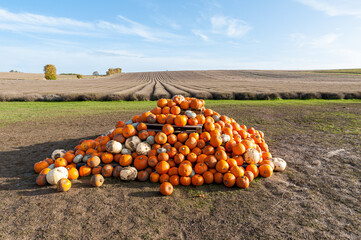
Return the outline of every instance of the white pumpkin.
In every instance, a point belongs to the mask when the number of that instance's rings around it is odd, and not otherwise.
[[[151,149],[150,143],[149,145],[147,142],[142,142],[138,144],[136,150],[137,154],[140,155],[147,155],[148,153]]]
[[[130,149],[133,152],[135,152],[138,144],[142,142],[140,138],[137,136],[133,136],[129,138],[128,138],[125,143],[126,148]]]
[[[184,101],[185,99],[186,98],[182,95],[174,95],[172,98],[173,101],[175,98],[175,97],[179,97],[180,98],[180,102]]]
[[[197,114],[196,116],[196,113],[190,110],[187,110],[185,113],[185,115],[189,118],[196,118]]]
[[[151,145],[154,145],[155,143],[155,137],[153,136],[149,136],[148,138],[147,136],[146,142]]]
[[[64,167],[58,167],[49,171],[47,175],[46,174],[46,179],[49,184],[53,185],[57,185],[58,181],[63,178],[68,178],[68,170]]]
[[[82,158],[82,162],[87,163],[88,159],[92,157],[92,155],[88,154],[84,155],[84,157]],[[74,163],[74,160],[73,161]]]
[[[247,164],[257,164],[260,160],[261,156],[260,152],[253,148],[250,148],[249,150],[248,148],[244,154],[244,159]]]
[[[220,121],[220,117],[217,115],[213,115],[212,117],[216,123],[217,122]]]
[[[270,161],[272,161],[274,165],[274,171],[284,171],[287,166],[287,162],[281,158],[271,158]]]
[[[120,175],[120,179],[126,181],[132,181],[136,179],[137,177],[138,172],[136,168],[128,166],[129,167],[126,167],[122,169],[121,168]]]
[[[121,143],[114,140],[110,140],[112,141],[107,142],[106,147],[106,151],[113,154],[117,154],[121,152],[122,148],[122,144]]]
[[[121,152],[122,155],[131,155],[132,152],[130,152],[132,151],[124,147]]]
[[[157,151],[158,154],[162,153],[166,153],[168,151],[164,148],[158,148]]]
[[[222,134],[221,136],[223,143],[226,143],[231,140],[231,137],[227,134]]]
[[[51,157],[54,161],[58,158],[63,158],[64,154],[65,156],[66,151],[63,149],[56,149],[56,151],[55,149],[51,155]]]
[[[79,154],[75,156],[73,160],[74,164],[75,162],[76,164],[81,162],[83,158],[83,155]]]

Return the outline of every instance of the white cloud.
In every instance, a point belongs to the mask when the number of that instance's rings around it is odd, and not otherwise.
[[[91,28],[93,24],[89,23],[75,20],[69,18],[57,17],[53,17],[35,14],[27,13],[13,13],[8,11],[4,9],[0,9],[0,21],[5,22],[21,23],[25,24],[34,25],[57,26],[63,26],[82,27]]]
[[[311,37],[301,33],[294,33],[290,35],[290,39],[297,45],[297,47],[301,48],[305,46],[310,46],[316,48],[326,48],[331,44],[335,42],[339,37],[340,36],[339,34],[331,33],[316,37]]]
[[[212,32],[216,34],[223,34],[229,37],[233,38],[237,37],[241,37],[248,33],[251,28],[245,21],[238,19],[228,17],[224,16],[212,16],[211,19],[212,28]]]
[[[295,0],[301,3],[311,7],[316,10],[324,12],[328,15],[331,16],[336,16],[347,15],[361,17],[361,1],[359,0]]]
[[[201,32],[200,30],[192,30],[193,34],[200,37],[205,41],[209,41],[209,37]]]
[[[118,16],[120,23],[113,23],[100,20],[95,23],[91,22],[86,22],[68,18],[47,16],[28,13],[14,13],[0,8],[0,30],[27,33],[46,33],[61,34],[84,35],[100,36],[113,34],[132,35],[140,37],[149,41],[160,41],[178,37],[174,34],[172,34],[165,31],[151,28],[131,20],[122,16]]]

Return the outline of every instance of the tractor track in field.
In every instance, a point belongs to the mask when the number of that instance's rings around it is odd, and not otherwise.
[[[332,99],[361,99],[361,75],[341,74],[322,74],[298,71],[223,70],[210,70],[208,71],[173,71],[151,72],[139,72],[87,79],[61,79],[56,81],[36,80],[29,78],[29,80],[4,79],[0,77],[0,101],[72,101],[95,100],[154,100],[179,94],[194,97],[208,99],[296,99],[309,99],[313,98]]]

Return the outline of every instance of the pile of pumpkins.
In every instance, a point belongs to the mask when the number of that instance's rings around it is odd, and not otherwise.
[[[188,185],[200,186],[204,184],[223,184],[228,187],[248,188],[253,179],[259,176],[264,177],[271,177],[274,171],[284,171],[287,164],[282,158],[273,158],[264,137],[264,132],[238,124],[234,119],[205,108],[204,100],[177,95],[170,99],[161,99],[157,101],[157,107],[134,117],[126,123],[122,121],[117,122],[114,129],[94,139],[84,139],[72,150],[57,149],[52,153],[51,158],[35,163],[34,169],[37,174],[36,184],[43,186],[47,184],[56,185],[59,191],[68,191],[71,187],[71,180],[75,180],[81,177],[91,176],[90,184],[95,187],[99,187],[104,183],[105,178],[114,177],[126,181],[139,180],[160,183],[160,192],[164,195],[170,195],[173,191],[173,186],[179,185],[190,186]],[[196,126],[202,126],[202,133],[188,132],[187,128],[179,128],[187,125]],[[160,124],[162,131],[153,131],[147,128],[147,123]],[[174,127],[182,130],[176,133]]]

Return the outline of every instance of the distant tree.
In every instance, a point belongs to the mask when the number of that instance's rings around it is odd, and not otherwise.
[[[99,72],[98,71],[94,71],[93,74],[93,76],[99,76]]]
[[[77,78],[79,79],[83,77],[81,74],[77,74]]]
[[[120,74],[122,70],[121,68],[109,68],[107,72],[106,71],[106,75]]]
[[[45,65],[44,68],[45,78],[49,80],[56,80],[57,78],[56,73],[56,69],[54,65],[48,64],[49,65]]]

